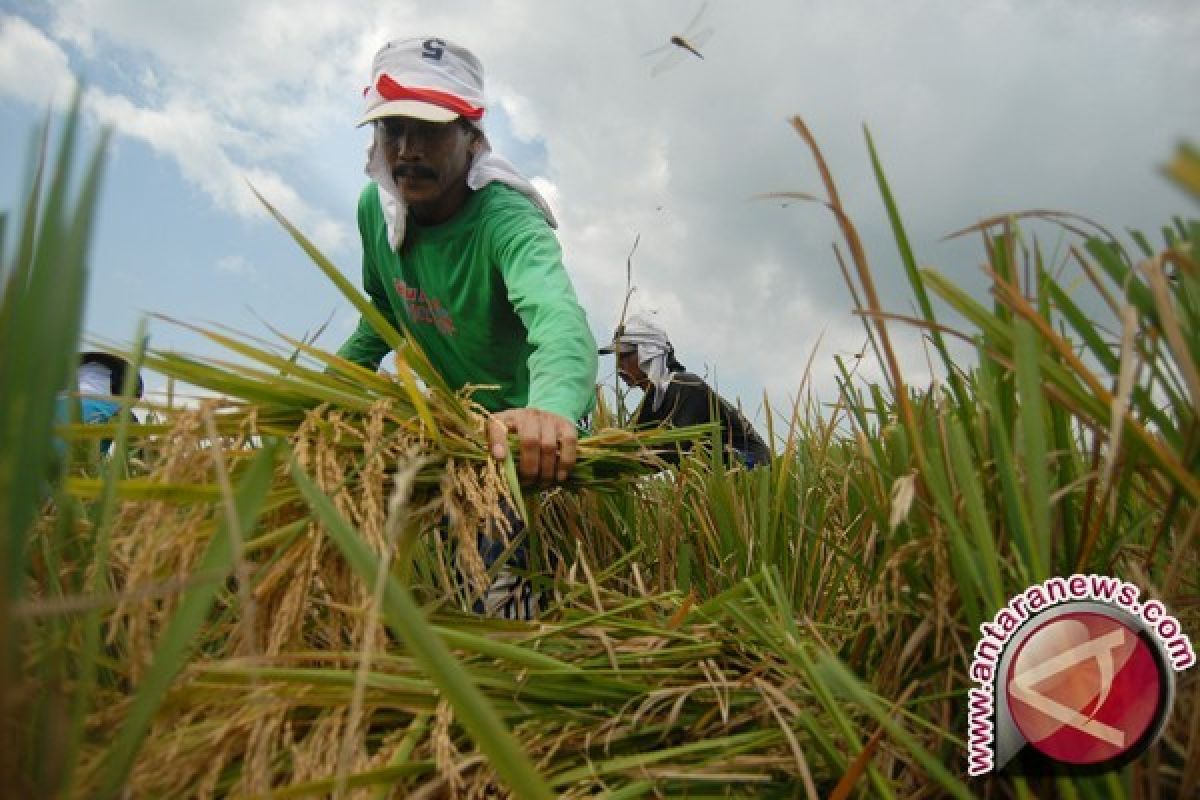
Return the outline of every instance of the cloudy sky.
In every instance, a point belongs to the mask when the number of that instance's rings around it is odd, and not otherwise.
[[[609,335],[621,308],[627,255],[636,235],[634,308],[657,311],[684,361],[754,409],[765,389],[776,406],[794,396],[814,347],[813,385],[819,399],[832,402],[833,355],[860,351],[864,337],[831,249],[838,230],[820,207],[754,198],[763,192],[821,192],[813,160],[786,120],[800,114],[818,139],[863,238],[887,308],[903,313],[912,308],[864,144],[863,125],[869,126],[921,261],[972,287],[981,287],[979,240],[943,243],[942,236],[995,213],[1036,208],[1074,211],[1112,228],[1156,230],[1173,216],[1197,210],[1156,171],[1182,138],[1200,139],[1200,5],[1190,0],[1046,0],[1035,2],[933,0],[573,2],[542,0],[330,3],[326,0],[57,0],[2,0],[0,12],[0,206],[16,208],[27,167],[29,137],[46,110],[64,106],[75,75],[87,81],[87,119],[115,127],[85,327],[94,336],[127,343],[145,311],[267,335],[268,325],[299,337],[333,317],[320,343],[334,350],[357,321],[349,308],[248,193],[249,181],[302,227],[357,284],[361,272],[354,220],[367,133],[354,127],[372,53],[389,38],[434,35],[464,43],[484,61],[492,107],[487,122],[493,145],[541,185],[557,212],[567,265],[598,341]],[[645,54],[675,34],[709,29],[702,59],[684,57],[652,76],[663,56]],[[160,322],[151,323],[153,345],[213,353],[202,341]],[[915,335],[902,345],[915,382],[927,376]]]

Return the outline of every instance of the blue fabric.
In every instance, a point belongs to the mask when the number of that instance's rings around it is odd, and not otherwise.
[[[502,618],[530,620],[534,618],[535,610],[540,604],[540,597],[535,597],[531,582],[526,578],[518,576],[529,571],[528,538],[523,538],[500,568],[513,576],[507,578],[503,573],[499,574],[484,598],[477,599],[473,605],[473,612],[482,615],[488,614],[485,599],[491,604],[497,603],[498,598],[503,600],[493,612]],[[504,554],[508,546],[503,539],[490,537],[481,531],[477,531],[476,544],[485,568],[491,571]],[[524,531],[524,524],[515,511],[505,502],[504,510],[511,526],[510,541]]]
[[[500,559],[507,547],[504,541],[500,539],[492,539],[481,532],[477,532],[477,546],[485,568],[490,570],[493,565]],[[520,571],[527,571],[529,567],[527,542],[523,539],[514,550],[505,566]],[[515,537],[520,531],[519,527],[510,535]]]
[[[120,410],[120,405],[117,403],[92,397],[81,397],[80,401],[81,411],[81,421],[88,424],[103,424],[114,418]]]
[[[72,423],[71,403],[77,403],[80,421],[86,424],[104,424],[114,419],[120,410],[120,405],[114,402],[91,397],[74,398],[66,394],[59,394],[56,399],[55,412],[55,425],[67,425]],[[56,436],[54,445],[60,459],[66,456],[66,444]],[[112,441],[106,438],[100,445],[100,452],[106,454],[111,447]]]
[[[534,592],[532,582],[525,576],[531,567],[527,539],[522,539],[503,564],[498,567],[499,572],[484,596],[475,600],[472,609],[476,614],[512,619],[533,620],[536,611],[543,606],[542,594]],[[476,547],[485,568],[491,572],[509,547],[501,537],[493,538],[480,529],[476,534]],[[502,502],[503,510],[511,526],[508,536],[510,542],[525,530],[524,524],[515,511],[507,502]],[[455,565],[455,579],[458,586],[465,589],[470,581]],[[438,534],[449,541],[448,520],[443,518]]]

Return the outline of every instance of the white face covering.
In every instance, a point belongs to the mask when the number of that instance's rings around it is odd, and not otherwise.
[[[80,395],[107,396],[112,395],[112,371],[107,365],[93,361],[89,361],[80,365],[77,370],[77,376]]]
[[[472,160],[466,179],[469,188],[475,191],[496,180],[512,187],[526,196],[538,207],[551,227],[556,229],[557,223],[548,203],[526,178],[521,175],[509,161],[493,152],[482,127],[482,122],[471,122],[479,129],[482,139],[482,147]],[[380,132],[376,130],[366,152],[367,159],[364,173],[380,187],[379,197],[388,232],[389,245],[396,250],[404,240],[407,209],[388,164]]]
[[[656,391],[651,409],[657,411],[663,401],[667,387],[675,373],[670,371],[668,363],[672,348],[666,333],[663,329],[644,315],[638,314],[630,317],[625,321],[621,335],[617,338],[620,343],[636,345],[639,365]]]

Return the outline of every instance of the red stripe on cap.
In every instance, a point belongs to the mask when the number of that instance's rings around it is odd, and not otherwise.
[[[403,86],[384,73],[377,81],[376,88],[382,97],[389,101],[400,100],[415,100],[429,103],[450,110],[467,119],[478,120],[484,115],[484,109],[470,104],[460,97],[451,93],[434,89]]]

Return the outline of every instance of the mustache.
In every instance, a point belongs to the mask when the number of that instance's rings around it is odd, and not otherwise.
[[[435,170],[427,166],[414,164],[403,164],[396,167],[392,173],[394,180],[398,181],[402,178],[409,177],[436,179],[437,173]]]

